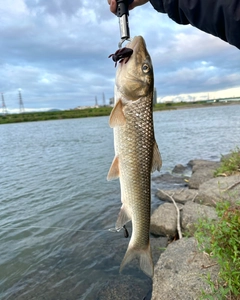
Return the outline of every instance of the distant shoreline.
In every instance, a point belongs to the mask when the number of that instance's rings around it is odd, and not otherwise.
[[[78,118],[82,118],[102,116],[109,116],[113,107],[107,106],[104,107],[94,108],[88,108],[80,110],[79,109],[60,111],[37,112],[17,114],[10,114],[0,115],[0,124],[5,124],[25,122],[43,121],[50,120],[56,120]],[[203,102],[197,102],[187,103],[183,102],[179,103],[159,103],[155,105],[153,110],[154,112],[159,111],[171,110],[188,109],[197,108],[212,107],[234,105],[240,105],[240,102],[236,102],[232,101],[233,102],[213,102],[209,103]]]
[[[187,104],[183,106],[178,106],[173,109],[189,109],[196,108],[213,107],[223,106],[236,105],[240,105],[240,102],[226,102],[228,103],[220,102],[213,103],[215,102],[211,103],[201,104],[193,104],[189,105]]]
[[[222,102],[198,103],[181,103],[177,104],[173,103],[169,103],[168,107],[166,103],[166,107],[162,109],[163,108],[158,108],[158,103],[154,108],[154,112],[156,111],[167,110],[171,110],[188,109],[197,108],[212,107],[212,108],[220,106],[239,105],[240,105],[240,101],[238,102],[233,101],[231,102]]]

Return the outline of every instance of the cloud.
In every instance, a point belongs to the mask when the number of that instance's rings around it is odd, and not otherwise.
[[[116,16],[110,13],[107,0],[91,2],[86,0],[9,0],[0,6],[1,22],[0,33],[1,37],[0,52],[0,84],[5,96],[6,105],[16,110],[18,88],[22,88],[22,95],[26,107],[45,108],[67,108],[82,105],[94,105],[96,95],[100,99],[104,92],[107,99],[113,96],[115,71],[114,64],[108,55],[115,52],[120,38],[118,20]],[[165,15],[157,13],[149,3],[131,11],[129,19],[131,36],[142,35],[145,39],[153,62],[155,74],[155,85],[160,97],[175,95],[197,93],[205,93],[239,87],[240,51],[234,47],[208,34],[202,32],[190,26],[181,26],[175,23]]]
[[[240,65],[239,60],[239,50],[216,38],[203,32],[199,32],[190,26],[188,26],[185,31],[174,35],[167,40],[166,44],[162,47],[154,50],[153,59],[155,70],[156,86],[162,95],[189,93],[194,93],[203,91],[208,92],[227,89],[227,88],[239,86],[239,69]]]

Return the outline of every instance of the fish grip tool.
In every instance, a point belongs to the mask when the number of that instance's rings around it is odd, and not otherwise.
[[[122,46],[123,42],[130,39],[130,34],[128,18],[129,14],[128,6],[134,1],[132,0],[117,0],[117,8],[116,15],[118,16],[119,20],[120,35],[121,39],[118,45],[120,49]]]
[[[119,49],[114,53],[109,55],[115,63],[115,68],[117,65],[118,60],[120,63],[126,58],[125,62],[126,64],[133,52],[133,50],[129,48],[124,47],[122,49],[122,45],[126,40],[130,40],[130,33],[128,19],[129,12],[128,11],[128,6],[135,0],[116,0],[117,2],[117,7],[116,14],[119,18],[119,22],[120,34],[121,39],[118,45]]]

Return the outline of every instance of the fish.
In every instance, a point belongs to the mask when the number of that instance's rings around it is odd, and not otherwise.
[[[125,58],[119,63],[116,71],[114,103],[115,103],[110,115],[109,122],[110,127],[113,128],[115,156],[112,163],[107,176],[107,180],[111,180],[119,178],[120,183],[121,197],[122,205],[114,228],[119,231],[130,221],[132,221],[132,233],[127,250],[120,266],[120,271],[135,258],[139,258],[140,267],[144,273],[150,277],[153,277],[154,269],[152,258],[149,235],[151,208],[151,172],[160,171],[162,164],[162,159],[154,136],[153,113],[154,74],[151,59],[146,47],[146,44],[142,36],[135,36],[127,45],[133,52],[130,58]]]

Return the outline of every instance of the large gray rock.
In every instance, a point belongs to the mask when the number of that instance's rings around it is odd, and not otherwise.
[[[109,280],[99,293],[98,296],[97,300],[127,300],[131,299],[136,300],[143,299],[151,288],[150,282],[147,278],[144,285],[143,280],[137,279],[139,280],[135,279],[136,280],[132,281],[132,276],[125,274],[124,275],[124,276],[119,275]]]
[[[117,271],[117,275],[112,269],[108,277],[107,281],[98,294],[97,300],[139,300],[146,299],[150,300],[151,298],[150,292],[152,288],[152,283],[151,279],[146,276],[139,268],[139,260],[135,259],[125,267],[121,274],[118,274],[118,268]],[[150,237],[150,241],[154,266],[159,259],[160,255],[164,252],[167,246],[168,242],[168,237],[160,237],[158,238]],[[121,253],[121,256],[114,254],[114,259],[117,255],[119,267],[124,254],[125,253]],[[119,244],[119,240],[116,240],[115,245]],[[126,239],[128,243],[130,239]],[[126,246],[124,250],[126,252]],[[74,299],[80,299],[77,297]],[[111,262],[113,265],[115,264]]]
[[[177,229],[177,214],[176,209],[174,205],[170,203],[165,203],[161,205],[153,212],[153,213],[151,217],[150,232],[151,233],[157,235],[162,235],[166,236],[173,237],[176,235]]]
[[[206,167],[212,166],[216,166],[214,165],[218,166],[220,163],[216,161],[207,160],[199,159],[195,159],[191,160],[186,164],[191,167],[193,171],[198,170],[196,169],[202,168],[208,166]]]
[[[156,193],[156,195],[160,200],[165,201],[172,202],[170,195],[175,201],[175,202],[183,204],[194,199],[198,193],[198,191],[192,189],[182,188],[184,189],[166,190],[158,190]]]
[[[201,184],[206,181],[214,177],[214,171],[220,166],[220,162],[209,161],[205,160],[193,160],[188,163],[188,164],[192,166],[192,175],[190,179],[189,180],[189,185],[188,185],[190,189],[198,189],[200,185]]]
[[[165,250],[167,248],[168,242],[168,238],[166,237],[161,236],[157,237],[150,236],[150,241],[152,256],[153,261],[154,265],[156,264],[160,256]],[[137,268],[139,268],[139,263],[137,260]]]
[[[195,202],[202,204],[213,206],[215,206],[217,202],[221,201],[226,200],[234,202],[238,201],[240,198],[240,184],[236,184],[240,181],[240,175],[231,175],[233,176],[225,177],[220,177],[214,178],[206,182],[205,182],[199,186],[199,192],[197,196],[196,197]]]
[[[174,187],[178,188],[187,186],[186,180],[190,179],[189,178],[188,176],[181,176],[177,175],[175,176],[171,174],[167,173],[165,173],[155,177],[155,175],[152,179],[153,182],[157,184],[159,188],[167,189],[171,189]]]
[[[193,238],[184,238],[170,244],[160,258],[155,268],[155,272],[153,280],[153,285],[152,300],[198,300],[201,296],[202,290],[210,292],[210,288],[204,279],[203,276],[210,273],[212,280],[216,280],[219,269],[218,265],[209,266],[215,263],[209,259],[209,257],[202,253],[199,253],[197,249],[197,241]]]
[[[207,206],[198,204],[191,201],[188,201],[184,206],[181,213],[181,226],[185,233],[187,232],[188,234],[193,235],[195,231],[196,227],[195,228],[196,224],[197,223],[199,218],[202,218],[217,219],[217,215],[216,210],[212,207]]]
[[[182,164],[177,164],[172,171],[174,173],[178,174],[182,174],[189,168],[187,166],[183,166]]]

